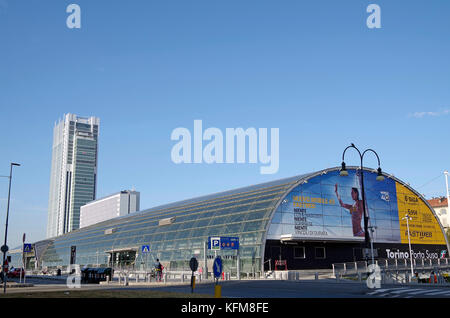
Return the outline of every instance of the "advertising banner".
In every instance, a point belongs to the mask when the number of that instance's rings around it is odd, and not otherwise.
[[[359,241],[364,241],[365,234],[364,227],[364,209],[362,197],[362,185],[361,170],[350,169],[346,177],[340,176],[337,170],[328,172],[310,179],[293,189],[285,198],[275,213],[268,234],[268,239],[309,239]],[[394,180],[386,177],[384,181],[376,181],[377,174],[369,171],[364,171],[364,181],[366,208],[366,212],[370,220],[369,226],[373,227],[374,231],[373,236],[374,242],[397,243],[408,243],[406,221],[402,219],[408,211],[414,217],[410,224],[411,242],[423,244],[445,244],[445,240],[435,217],[423,201],[411,191]]]
[[[408,221],[411,244],[445,244],[445,240],[439,224],[433,214],[423,201],[411,191],[397,182],[397,202],[398,206],[400,227],[401,243],[408,243],[408,238],[407,221],[403,218],[407,213],[412,219]]]

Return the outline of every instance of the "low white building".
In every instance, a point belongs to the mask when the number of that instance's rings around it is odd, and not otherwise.
[[[449,228],[450,224],[450,212],[448,206],[448,202],[447,198],[443,197],[436,197],[438,198],[433,198],[429,200],[427,200],[430,205],[434,210],[436,214],[439,218],[441,223],[446,230]]]
[[[123,216],[140,210],[140,193],[135,191],[126,190],[111,195],[88,203],[80,208],[80,228],[81,228],[117,217]]]

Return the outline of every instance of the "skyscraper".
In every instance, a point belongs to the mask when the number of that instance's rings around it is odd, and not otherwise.
[[[58,236],[79,228],[80,207],[88,202],[95,200],[96,196],[97,166],[99,119],[95,117],[86,118],[71,114],[66,114],[63,119],[55,124],[53,141],[48,213],[47,238]]]

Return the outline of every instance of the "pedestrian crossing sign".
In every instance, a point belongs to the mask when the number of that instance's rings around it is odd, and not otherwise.
[[[25,243],[23,246],[23,251],[24,253],[28,253],[32,252],[32,244]]]
[[[144,253],[149,253],[150,251],[150,249],[149,245],[143,245],[141,250],[143,254]]]

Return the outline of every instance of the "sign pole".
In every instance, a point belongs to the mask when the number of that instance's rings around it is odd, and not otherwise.
[[[22,266],[20,270],[19,283],[23,282],[22,281],[22,270],[24,266],[24,244],[23,242],[22,249]]]
[[[237,249],[237,265],[236,263],[237,267],[237,279],[240,280],[240,256],[239,249]]]
[[[410,256],[411,270],[411,278],[414,277],[413,262],[412,252],[411,245],[410,235],[409,226],[409,219],[410,219],[409,215],[406,215],[407,226],[408,236],[408,240]]]
[[[25,241],[26,235],[24,232],[23,237],[22,254],[22,267],[20,271],[19,282],[20,284],[22,281],[22,270],[25,271]],[[25,276],[24,278],[24,284],[25,282]]]
[[[450,221],[450,215],[449,217],[450,211],[450,195],[449,191],[448,174],[449,174],[448,171],[444,171],[444,173],[446,181],[446,185],[447,199],[448,208],[447,211],[447,220]]]
[[[195,277],[194,272],[197,271],[198,267],[198,262],[196,258],[194,257],[192,257],[189,264],[192,272],[191,279],[191,293],[195,292],[194,291],[195,285]]]
[[[208,273],[207,260],[207,244],[209,243],[205,242],[204,243],[204,267],[203,271],[205,274],[205,278],[207,281],[208,277]]]
[[[214,277],[216,278],[215,291],[215,298],[221,298],[221,286],[218,282],[223,270],[222,260],[221,259],[219,255],[218,257],[216,257],[214,261],[213,268]]]

